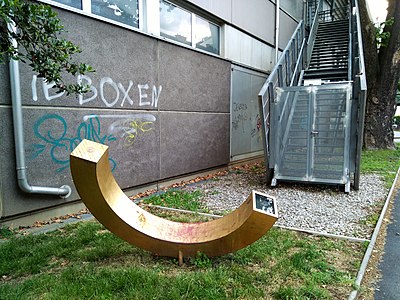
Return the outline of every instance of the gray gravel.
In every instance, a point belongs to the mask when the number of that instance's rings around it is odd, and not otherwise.
[[[279,217],[277,225],[315,231],[323,233],[342,235],[359,238],[370,238],[374,227],[365,223],[366,218],[382,206],[386,198],[388,191],[384,186],[383,182],[379,175],[371,174],[361,176],[360,191],[351,190],[350,194],[346,194],[337,187],[324,185],[312,185],[278,182],[277,187],[272,188],[267,185],[263,174],[249,172],[234,171],[225,176],[215,179],[184,187],[185,190],[192,190],[201,189],[205,193],[201,200],[214,214],[223,213],[236,209],[248,197],[253,189],[276,197]]]

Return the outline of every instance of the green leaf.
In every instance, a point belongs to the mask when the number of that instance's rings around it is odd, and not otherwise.
[[[61,92],[80,94],[90,91],[88,87],[79,83],[65,83],[62,74],[66,73],[74,76],[91,72],[95,70],[89,65],[72,61],[72,55],[81,52],[80,48],[71,42],[61,37],[61,35],[65,30],[56,12],[54,12],[49,5],[28,3],[20,0],[4,0],[0,2],[0,22],[2,26],[0,32],[0,63],[5,63],[7,54],[10,58],[23,62],[27,62],[33,71],[37,73],[39,77],[45,78],[47,82],[55,82],[54,88]],[[14,31],[11,31],[5,24],[13,24],[18,28]],[[16,40],[20,48],[16,48],[12,45],[10,37]]]

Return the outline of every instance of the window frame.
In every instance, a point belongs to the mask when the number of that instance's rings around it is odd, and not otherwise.
[[[167,0],[159,0],[159,2],[163,1],[173,5],[180,9],[181,9],[187,12],[191,13],[191,43],[190,47],[195,49],[198,51],[204,52],[209,54],[214,55],[221,57],[222,55],[222,26],[216,23],[211,21],[207,18],[201,15],[199,15],[194,12],[171,1]],[[195,29],[196,23],[198,18],[203,20],[211,24],[216,26],[218,29],[218,53],[211,52],[200,48],[196,47],[195,36]],[[160,37],[169,41],[172,41],[176,43],[188,46],[187,44],[179,42],[179,41],[165,37],[161,36],[161,34],[160,33]],[[160,26],[160,32],[161,30],[161,24]]]
[[[139,18],[138,27],[124,23],[113,20],[103,16],[92,13],[91,6],[92,8],[92,0],[81,0],[82,8],[83,9],[79,9],[69,5],[58,2],[54,0],[36,0],[40,2],[67,10],[71,11],[97,19],[116,25],[126,28],[144,32],[144,16],[143,12],[144,8],[144,0],[137,0],[138,2]]]
[[[223,54],[224,41],[223,40],[223,24],[219,24],[213,21],[212,21],[203,14],[198,14],[189,8],[184,7],[173,2],[174,1],[163,0],[191,14],[191,45],[186,44],[173,39],[161,36],[160,13],[159,11],[160,7],[160,0],[138,0],[139,14],[139,27],[129,25],[92,13],[91,8],[92,0],[81,0],[82,6],[82,10],[53,0],[35,0],[38,2],[46,4],[96,19],[121,27],[142,33],[143,34],[173,43],[180,46],[195,50],[202,53],[222,58]],[[197,18],[200,18],[214,25],[218,28],[218,53],[212,52],[196,47],[195,38],[195,26]]]

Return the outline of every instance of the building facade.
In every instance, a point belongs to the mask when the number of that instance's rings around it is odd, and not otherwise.
[[[304,13],[304,1],[240,0],[170,0],[41,0],[57,12],[66,30],[66,38],[80,46],[83,51],[75,58],[93,66],[96,72],[70,79],[90,84],[90,92],[81,96],[56,94],[49,84],[36,76],[27,65],[20,64],[20,74],[24,145],[23,153],[26,165],[26,179],[31,186],[57,187],[71,187],[71,192],[63,196],[24,192],[18,185],[15,154],[16,150],[14,134],[13,104],[10,89],[11,74],[8,65],[0,66],[1,79],[0,96],[1,149],[0,168],[0,223],[11,224],[22,217],[45,211],[52,215],[75,210],[81,205],[69,172],[69,154],[82,139],[89,139],[109,145],[110,161],[114,176],[122,189],[130,189],[151,185],[171,179],[224,166],[237,160],[263,155],[263,144],[257,95],[275,63],[277,54],[282,51]]]

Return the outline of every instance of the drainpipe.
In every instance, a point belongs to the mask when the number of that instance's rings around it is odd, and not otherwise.
[[[16,167],[18,183],[21,190],[27,193],[37,194],[56,195],[60,196],[62,198],[66,198],[70,196],[72,191],[70,186],[64,185],[59,188],[50,187],[32,186],[28,183],[26,171],[23,125],[23,120],[21,96],[20,80],[19,65],[18,61],[10,58],[10,65],[9,63],[10,73],[11,91],[12,105],[13,121],[15,145],[16,161]],[[15,48],[17,47],[17,43],[15,39],[12,39],[12,43]],[[9,25],[9,29],[16,31],[15,26]]]
[[[278,61],[279,51],[279,24],[280,20],[279,16],[280,12],[280,1],[278,0],[276,0],[276,9],[275,28],[275,63],[279,62]]]

